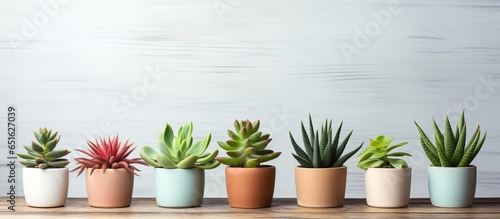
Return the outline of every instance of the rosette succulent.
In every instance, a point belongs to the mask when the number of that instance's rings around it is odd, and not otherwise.
[[[258,167],[263,163],[279,157],[282,152],[275,152],[272,150],[266,149],[267,145],[272,141],[269,134],[264,134],[259,130],[260,124],[259,120],[252,122],[248,120],[239,121],[235,120],[234,124],[235,132],[228,130],[228,134],[230,139],[225,142],[219,141],[218,143],[220,147],[227,151],[226,154],[230,157],[220,157],[216,158],[219,162],[232,167]]]
[[[24,166],[44,169],[49,168],[62,168],[71,163],[66,159],[62,158],[71,152],[65,149],[59,150],[55,150],[56,146],[60,139],[60,135],[58,135],[58,132],[52,132],[52,130],[45,128],[40,128],[38,133],[34,132],[35,137],[37,142],[32,141],[30,146],[24,144],[27,154],[17,153],[18,157],[25,159],[18,161]]]
[[[212,169],[221,164],[214,158],[219,154],[217,149],[209,153],[205,153],[206,150],[211,140],[211,135],[210,133],[200,141],[193,143],[193,139],[192,135],[193,129],[193,125],[191,121],[189,123],[179,128],[176,137],[171,126],[167,123],[163,132],[159,138],[159,152],[148,146],[141,147],[140,157],[150,165],[156,168],[177,169],[175,168],[186,169],[191,168]]]

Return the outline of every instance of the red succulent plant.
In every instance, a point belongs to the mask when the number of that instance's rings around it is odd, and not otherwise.
[[[77,149],[75,150],[89,156],[91,158],[77,158],[75,159],[79,165],[71,171],[79,170],[78,176],[87,168],[91,168],[91,176],[95,169],[102,169],[104,173],[107,168],[117,169],[120,168],[124,168],[132,174],[137,175],[136,171],[141,171],[131,164],[140,164],[148,166],[141,158],[135,158],[129,159],[127,158],[130,154],[136,147],[132,148],[133,143],[129,144],[128,140],[122,145],[118,139],[118,134],[114,138],[108,137],[108,139],[104,138],[100,138],[94,142],[87,140],[89,146],[89,150],[85,151],[86,150]]]

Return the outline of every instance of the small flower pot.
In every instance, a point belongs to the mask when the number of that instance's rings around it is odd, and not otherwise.
[[[468,207],[472,206],[474,200],[476,185],[477,170],[476,166],[462,167],[442,167],[428,166],[428,184],[430,197],[432,205],[439,207],[448,207],[452,208],[459,207]]]
[[[226,180],[226,187],[228,195],[229,205],[236,208],[248,208],[252,209],[269,207],[271,206],[274,192],[276,169],[274,166],[265,166],[253,168],[228,167],[225,168]]]
[[[411,186],[411,167],[406,168],[368,168],[365,172],[365,184],[367,204],[372,207],[393,208],[404,207],[408,206],[409,202]]]
[[[50,168],[44,169],[23,167],[23,184],[25,199],[28,206],[35,207],[57,207],[64,206],[67,200],[69,177],[69,173],[68,168]]]
[[[344,205],[347,173],[347,167],[345,166],[334,168],[304,168],[297,166],[295,168],[295,178],[297,197],[297,205],[304,207],[323,208],[334,207],[339,207]]]
[[[97,169],[90,175],[91,169],[86,169],[86,180],[88,199],[89,205],[93,207],[108,208],[126,207],[131,205],[134,180],[134,175],[125,169],[122,168],[118,169],[108,169],[104,172],[102,169]]]
[[[205,170],[197,168],[185,169],[173,169],[155,168],[155,185],[156,201],[159,207],[165,207],[178,208],[195,207],[200,206],[203,200],[205,179]]]

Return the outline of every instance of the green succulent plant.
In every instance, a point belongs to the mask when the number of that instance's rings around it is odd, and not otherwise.
[[[476,157],[485,141],[487,133],[485,132],[481,139],[481,131],[479,125],[466,146],[466,125],[464,112],[462,112],[456,127],[455,131],[453,131],[447,115],[445,117],[445,127],[444,134],[438,127],[434,119],[433,120],[434,135],[435,139],[435,144],[432,143],[419,125],[415,122],[420,135],[421,144],[423,149],[433,166],[442,167],[465,167],[469,166],[473,159]]]
[[[178,168],[183,169],[193,168],[210,169],[216,168],[220,163],[215,158],[218,154],[218,150],[216,149],[210,153],[205,153],[211,139],[211,135],[210,133],[200,141],[193,143],[192,130],[193,132],[193,125],[191,122],[179,128],[176,137],[171,126],[167,123],[163,132],[159,138],[159,152],[148,146],[141,147],[140,155],[143,160],[150,165],[156,168],[161,168],[174,169]]]
[[[25,159],[18,162],[27,167],[31,167],[43,169],[50,168],[62,168],[71,163],[66,159],[62,158],[71,152],[65,149],[61,150],[54,150],[60,139],[60,135],[56,132],[52,133],[52,130],[45,128],[40,128],[38,133],[34,132],[35,137],[37,142],[32,141],[30,146],[25,145],[23,146],[26,150],[27,154],[20,153],[16,153],[19,157]]]
[[[409,143],[404,142],[391,146],[390,143],[396,138],[390,138],[384,135],[379,135],[374,140],[370,140],[370,145],[359,154],[361,158],[359,161],[357,166],[362,169],[375,168],[407,168],[408,166],[406,161],[400,158],[392,158],[395,157],[411,156],[410,154],[403,152],[391,152],[395,149]]]
[[[310,135],[308,135],[303,123],[301,122],[302,135],[305,151],[297,144],[291,133],[289,133],[291,142],[296,154],[291,153],[303,168],[321,168],[340,167],[362,147],[363,143],[358,147],[343,156],[342,155],[353,132],[352,130],[339,145],[340,134],[343,123],[341,123],[334,137],[333,135],[332,124],[332,120],[328,121],[328,118],[321,128],[321,136],[317,129],[315,132],[310,114],[309,116],[309,121]]]
[[[225,142],[219,141],[218,143],[220,147],[227,151],[226,154],[230,157],[218,157],[215,159],[224,164],[233,167],[258,167],[263,163],[274,159],[280,156],[281,152],[275,152],[266,148],[270,141],[271,142],[270,134],[263,134],[259,130],[260,124],[259,120],[252,122],[248,120],[243,120],[241,121],[235,120],[234,124],[235,132],[228,130],[228,134],[230,139]]]

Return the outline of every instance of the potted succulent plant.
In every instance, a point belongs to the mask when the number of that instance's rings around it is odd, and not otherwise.
[[[55,207],[64,206],[67,200],[68,189],[69,171],[66,167],[69,163],[68,159],[61,158],[70,153],[67,149],[55,150],[56,146],[60,139],[59,133],[46,128],[40,128],[38,133],[34,132],[37,142],[32,141],[30,146],[24,146],[28,154],[16,153],[20,158],[25,159],[18,161],[24,166],[23,171],[23,185],[25,198],[27,205],[34,207]]]
[[[193,132],[193,124],[191,122],[179,128],[176,137],[171,126],[167,123],[163,132],[159,138],[159,152],[148,146],[141,147],[140,155],[146,163],[155,168],[155,185],[156,201],[159,206],[164,207],[196,207],[201,205],[203,199],[205,180],[205,169],[212,169],[217,167],[220,163],[215,158],[218,153],[217,149],[209,153],[205,153],[211,139],[210,133],[200,141],[193,143],[192,130]]]
[[[394,138],[381,135],[370,141],[370,145],[359,154],[360,160],[357,166],[365,170],[365,186],[367,205],[375,207],[387,207],[391,208],[408,206],[409,202],[411,183],[411,168],[404,159],[397,157],[412,156],[404,152],[394,152],[393,150],[408,143],[404,142],[394,145],[390,145]]]
[[[305,207],[338,207],[344,205],[347,174],[347,167],[343,164],[358,151],[364,143],[343,156],[342,155],[350,138],[353,131],[352,130],[339,145],[340,134],[343,122],[340,124],[334,137],[333,135],[332,124],[332,120],[326,120],[324,124],[321,128],[321,136],[318,130],[314,131],[311,115],[309,115],[310,135],[308,135],[303,123],[301,122],[302,135],[305,151],[297,144],[290,132],[290,139],[296,154],[292,154],[301,166],[295,166],[295,178],[297,197],[297,205]]]
[[[235,132],[228,130],[228,134],[230,139],[225,142],[217,142],[221,148],[227,151],[226,154],[230,157],[219,157],[215,159],[227,166],[225,170],[226,178],[226,186],[228,195],[229,205],[238,208],[262,208],[271,206],[274,192],[276,169],[273,165],[262,165],[263,163],[277,158],[282,152],[275,152],[266,148],[271,139],[269,134],[263,134],[259,130],[260,124],[259,120],[252,122],[248,120],[239,121],[235,120],[234,124]]]
[[[71,171],[79,170],[78,176],[86,169],[86,185],[89,205],[93,207],[111,208],[118,207],[126,207],[131,205],[134,180],[134,175],[138,175],[135,171],[141,171],[132,164],[137,164],[148,165],[139,158],[128,158],[129,154],[136,148],[132,148],[133,143],[129,143],[128,140],[123,144],[119,141],[117,134],[114,138],[100,138],[94,142],[88,141],[89,150],[74,149],[90,157],[88,158],[77,158],[75,159],[79,165]]]
[[[435,144],[432,143],[419,125],[415,122],[420,135],[422,147],[432,165],[428,167],[428,185],[431,202],[434,206],[443,207],[467,207],[472,206],[474,200],[476,185],[477,170],[476,166],[470,164],[479,152],[486,138],[486,132],[481,138],[481,131],[479,125],[476,129],[468,143],[466,145],[466,125],[464,111],[460,117],[454,133],[447,115],[445,118],[445,129],[442,133],[433,118]]]

